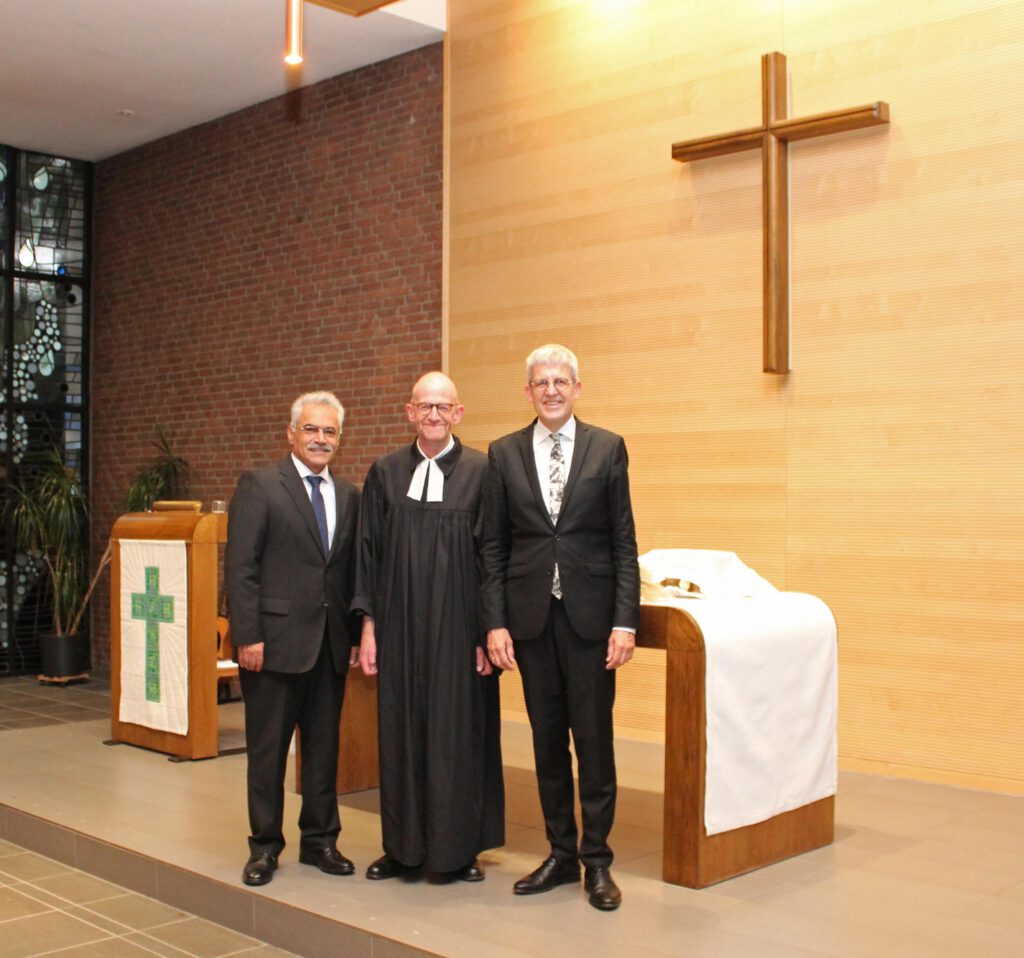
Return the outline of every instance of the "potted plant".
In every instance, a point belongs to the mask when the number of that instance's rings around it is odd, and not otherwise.
[[[51,587],[53,612],[53,633],[39,636],[43,675],[52,679],[80,675],[91,665],[88,629],[82,627],[83,616],[102,571],[110,561],[111,547],[109,541],[93,575],[89,576],[89,541],[88,504],[80,474],[65,464],[60,449],[53,449],[45,459],[38,476],[9,483],[6,510],[17,550],[42,560]]]
[[[158,452],[157,457],[149,464],[140,468],[135,475],[126,495],[124,504],[126,512],[141,512],[150,510],[155,499],[168,499],[177,500],[187,498],[189,485],[190,469],[188,462],[173,452],[168,438],[160,425],[155,424],[156,439],[152,442]]]

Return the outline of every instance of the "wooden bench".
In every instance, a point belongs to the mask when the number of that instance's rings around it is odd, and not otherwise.
[[[218,703],[229,701],[230,697],[231,680],[238,677],[238,666],[233,660],[233,651],[230,636],[230,627],[229,620],[224,616],[217,616],[217,695]]]

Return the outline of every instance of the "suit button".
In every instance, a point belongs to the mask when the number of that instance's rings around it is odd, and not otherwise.
[[[556,535],[554,538],[555,543],[560,541],[560,536]]]

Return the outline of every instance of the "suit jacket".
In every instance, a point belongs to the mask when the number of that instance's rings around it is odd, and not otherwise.
[[[558,563],[564,607],[574,631],[587,640],[606,640],[613,626],[637,628],[639,621],[639,573],[635,532],[628,482],[628,455],[622,437],[578,420],[575,444],[557,526],[552,522],[541,491],[533,450],[533,424],[490,444],[482,557],[483,571],[482,600],[484,629],[508,628],[514,641],[532,639],[541,633],[547,620],[554,569]]]
[[[264,642],[264,669],[288,673],[306,672],[315,665],[326,631],[337,671],[345,672],[353,637],[349,611],[354,585],[354,550],[359,494],[353,485],[334,476],[337,509],[336,527],[330,553],[325,557],[312,506],[304,484],[290,455],[276,464],[243,474],[230,503],[225,569],[232,644],[238,646]]]

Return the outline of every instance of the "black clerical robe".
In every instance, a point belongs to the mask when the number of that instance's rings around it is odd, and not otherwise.
[[[456,438],[453,450],[436,461],[444,476],[442,502],[415,501],[407,496],[413,472],[423,458],[414,443],[380,459],[371,467],[364,484],[360,514],[356,589],[352,607],[374,617],[377,648],[382,831],[384,852],[407,866],[421,865],[434,872],[454,871],[470,863],[479,852],[504,843],[504,799],[500,745],[500,720],[497,676],[483,677],[476,672],[476,647],[485,644],[479,616],[479,542],[487,459],[482,453],[463,447]]]

